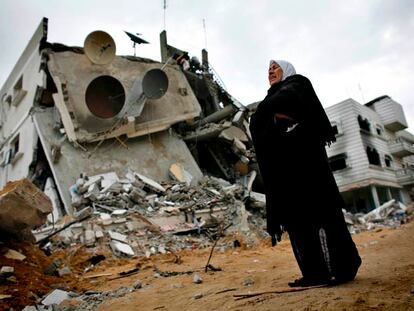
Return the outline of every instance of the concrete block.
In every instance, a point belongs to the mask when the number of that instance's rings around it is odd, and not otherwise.
[[[22,261],[25,260],[26,256],[12,249],[9,249],[4,255],[5,257],[10,259]]]
[[[0,229],[13,234],[17,237],[23,239],[35,240],[31,232],[32,229],[45,223],[47,215],[52,212],[53,208],[51,200],[28,179],[23,179],[12,182],[8,182],[4,188],[0,192]]]
[[[89,246],[93,245],[94,244],[96,240],[95,236],[95,232],[92,230],[85,230],[84,235],[84,240],[86,245]]]
[[[117,241],[114,240],[110,242],[110,246],[113,251],[117,254],[118,253],[123,254],[129,256],[134,256],[135,254],[133,250],[130,245]]]
[[[9,277],[9,276],[13,275],[14,271],[14,267],[8,266],[3,266],[2,268],[1,266],[0,273],[0,277],[5,278]]]
[[[165,188],[157,182],[143,175],[136,173],[134,174],[146,185],[158,192],[165,192]]]
[[[122,242],[126,242],[128,237],[127,236],[117,232],[113,231],[109,230],[111,231],[108,231],[108,233],[110,237],[112,240],[116,240]]]
[[[63,301],[71,298],[68,292],[58,289],[56,289],[50,293],[42,300],[42,304],[48,306],[55,304],[59,305]]]
[[[185,170],[183,166],[177,163],[175,163],[171,165],[169,171],[171,177],[175,180],[176,180],[180,182],[185,182],[189,187],[193,179],[192,175],[186,170]]]

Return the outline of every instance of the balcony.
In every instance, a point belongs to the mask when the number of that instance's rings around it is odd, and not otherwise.
[[[396,171],[396,174],[398,182],[402,185],[407,185],[414,184],[414,168],[403,168],[405,169],[400,169]]]
[[[414,154],[414,147],[412,143],[408,142],[404,139],[398,138],[398,139],[389,142],[389,148],[392,155],[399,157],[403,157],[407,156],[412,155]]]

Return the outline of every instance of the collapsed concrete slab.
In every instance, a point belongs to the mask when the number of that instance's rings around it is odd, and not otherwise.
[[[45,223],[47,215],[52,212],[52,204],[49,198],[32,183],[27,179],[7,183],[5,187],[0,192],[0,230],[7,232],[24,239],[26,238],[33,239],[31,232],[32,229]]]

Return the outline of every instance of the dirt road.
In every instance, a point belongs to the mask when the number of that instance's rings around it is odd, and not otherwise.
[[[64,303],[67,307],[62,310],[93,310],[97,309],[101,311],[128,310],[263,310],[414,310],[414,221],[395,229],[385,229],[362,233],[352,236],[358,247],[363,261],[359,274],[354,282],[334,287],[329,287],[279,294],[267,294],[245,299],[236,300],[234,295],[288,289],[287,282],[299,277],[300,274],[287,239],[272,248],[269,241],[264,241],[261,245],[247,249],[242,240],[239,248],[225,248],[221,245],[233,245],[234,238],[228,237],[221,239],[213,255],[211,263],[216,267],[220,267],[222,271],[204,273],[204,268],[211,248],[199,249],[199,245],[194,244],[194,250],[187,250],[175,255],[169,254],[147,258],[121,259],[114,257],[108,248],[88,248],[84,246],[71,247],[57,252],[48,257],[30,243],[8,246],[21,252],[27,256],[26,261],[15,261],[0,255],[0,266],[9,265],[15,268],[15,282],[0,282],[0,294],[11,294],[12,298],[0,301],[0,310],[8,310],[11,306],[15,310],[20,310],[25,306],[33,304],[55,287],[79,293],[90,291],[97,294],[91,296],[85,301],[73,299]],[[44,275],[43,270],[55,259],[59,259],[62,265],[70,267],[72,274],[61,277]],[[91,255],[104,254],[105,258],[86,273]],[[201,284],[194,284],[193,279],[195,274],[199,274],[203,280]],[[129,276],[119,275],[120,272],[131,271],[135,272]],[[142,282],[142,288],[134,287],[138,282]],[[1,255],[5,246],[0,245]]]
[[[147,262],[140,273],[130,277],[103,283],[97,286],[102,289],[115,288],[121,286],[130,286],[139,280],[144,284],[142,288],[123,297],[107,301],[99,307],[100,311],[113,310],[380,310],[414,310],[414,221],[395,229],[384,229],[373,232],[366,232],[353,236],[363,260],[359,274],[354,282],[334,287],[318,288],[300,292],[262,295],[246,299],[236,300],[234,294],[288,289],[287,282],[300,276],[288,240],[283,241],[274,249],[265,244],[253,249],[236,248],[222,252],[218,251],[214,253],[212,262],[214,266],[219,266],[223,271],[204,273],[203,268],[208,257],[209,249],[189,251],[182,254],[182,264],[172,263],[172,256],[155,259]],[[181,275],[166,277],[160,277],[154,273],[154,266],[161,271],[195,271],[204,279],[201,284],[193,284],[193,275]],[[115,269],[125,269],[125,267],[116,267]]]

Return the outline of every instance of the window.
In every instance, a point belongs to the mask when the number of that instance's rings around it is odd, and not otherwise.
[[[23,74],[15,84],[13,88],[13,99],[12,104],[15,106],[17,106],[26,94],[27,93],[24,89],[23,91]]]
[[[10,152],[9,158],[7,162],[13,164],[24,154],[18,150],[20,150],[20,136],[19,134],[11,141],[10,146],[10,148],[9,152]]]
[[[2,99],[2,103],[4,104],[8,104],[10,106],[12,101],[12,97],[10,95],[4,94],[3,93]]]
[[[376,128],[376,133],[380,136],[382,136],[383,132],[383,130],[381,126],[377,125]]]
[[[335,136],[339,136],[343,134],[342,127],[340,121],[333,120],[335,121],[331,121],[331,125],[333,130],[335,134]]]
[[[391,156],[389,155],[385,155],[384,158],[384,160],[386,167],[391,168],[392,166],[392,161],[393,161]]]
[[[364,118],[360,115],[358,115],[358,122],[361,129],[365,131],[370,132],[370,121],[369,123],[368,119]]]
[[[366,151],[368,158],[369,163],[373,165],[381,166],[380,157],[378,152],[375,148],[368,146],[367,145]]]
[[[330,167],[332,171],[333,172],[347,168],[347,163],[346,158],[347,160],[347,155],[344,153],[330,157],[328,160]]]

